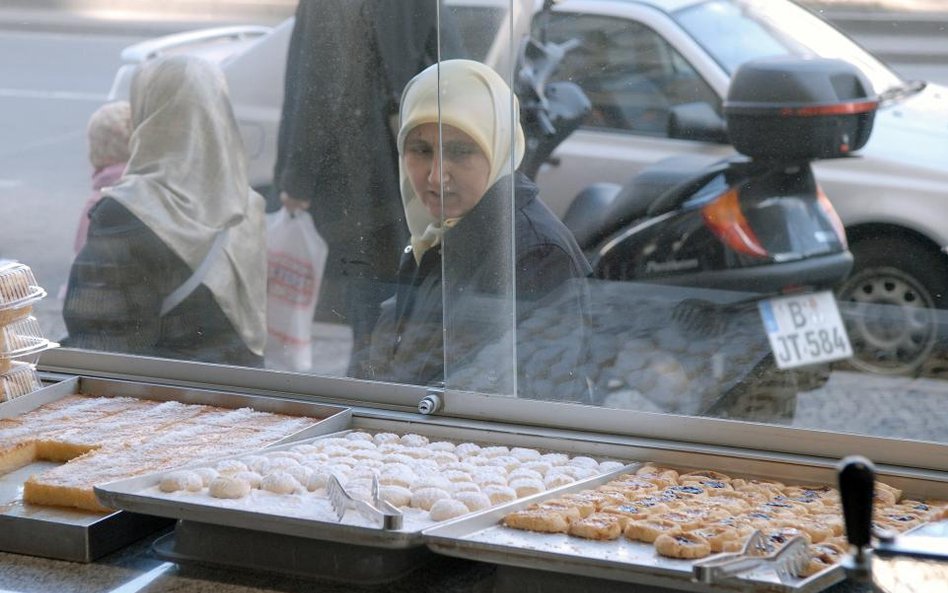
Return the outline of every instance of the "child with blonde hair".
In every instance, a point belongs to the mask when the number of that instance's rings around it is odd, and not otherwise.
[[[122,176],[130,156],[129,144],[132,128],[130,105],[128,101],[114,101],[106,104],[97,109],[90,117],[87,128],[89,159],[93,168],[92,183],[93,193],[88,199],[82,212],[74,244],[75,254],[79,252],[85,243],[89,225],[89,213],[101,197],[102,188],[115,185]]]

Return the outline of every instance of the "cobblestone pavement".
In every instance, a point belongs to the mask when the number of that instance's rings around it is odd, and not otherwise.
[[[867,435],[948,443],[948,381],[930,378],[887,377],[847,371],[834,371],[829,380],[822,388],[798,393],[796,407],[791,426],[827,430],[835,432],[852,432]]]
[[[752,409],[745,410],[745,414],[731,414],[731,418],[755,421],[777,422],[795,427],[836,432],[848,432],[881,437],[900,438],[948,443],[948,355],[943,354],[930,360],[921,377],[891,377],[844,370],[833,370],[824,386],[813,389],[803,389],[794,381],[772,381],[765,377],[753,376],[746,382],[754,386],[749,391],[758,409],[768,408],[759,415]],[[351,343],[351,333],[346,326],[320,323],[314,325],[314,373],[340,375],[345,372]],[[768,406],[773,401],[785,407],[791,401],[794,405],[781,411],[782,418],[777,418]]]

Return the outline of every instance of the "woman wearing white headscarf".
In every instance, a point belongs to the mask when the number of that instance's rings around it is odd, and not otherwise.
[[[91,214],[88,240],[72,268],[64,312],[71,347],[243,365],[261,365],[265,339],[266,259],[263,199],[249,188],[243,147],[228,96],[226,82],[217,66],[199,58],[181,56],[158,59],[143,66],[133,81],[131,91],[132,124],[131,155],[125,175],[117,185],[103,190],[103,197]]]
[[[373,338],[373,368],[377,379],[427,385],[444,380],[446,363],[453,371],[472,364],[481,350],[501,340],[512,325],[502,310],[510,304],[511,279],[515,290],[517,322],[524,320],[541,304],[555,296],[565,318],[581,332],[588,308],[584,280],[591,269],[568,231],[539,199],[536,186],[522,174],[510,174],[524,156],[524,140],[517,102],[506,83],[488,66],[468,60],[448,60],[430,67],[411,80],[402,94],[398,140],[401,194],[411,239],[400,267],[395,299],[387,303]],[[521,380],[519,395],[542,397],[550,394],[530,393]],[[585,399],[581,393],[561,393],[562,398]],[[508,239],[513,228],[513,246]]]

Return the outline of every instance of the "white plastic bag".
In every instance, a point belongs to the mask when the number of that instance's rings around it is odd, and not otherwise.
[[[305,371],[312,367],[311,329],[329,247],[316,230],[311,215],[303,210],[292,214],[284,207],[280,210],[267,216],[268,287],[267,312],[268,337],[265,353],[265,367],[278,370]]]

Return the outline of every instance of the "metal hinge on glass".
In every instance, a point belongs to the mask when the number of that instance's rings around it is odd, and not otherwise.
[[[430,415],[437,413],[443,406],[444,387],[443,384],[438,386],[429,386],[425,397],[420,400],[418,404],[418,410],[421,414]]]

